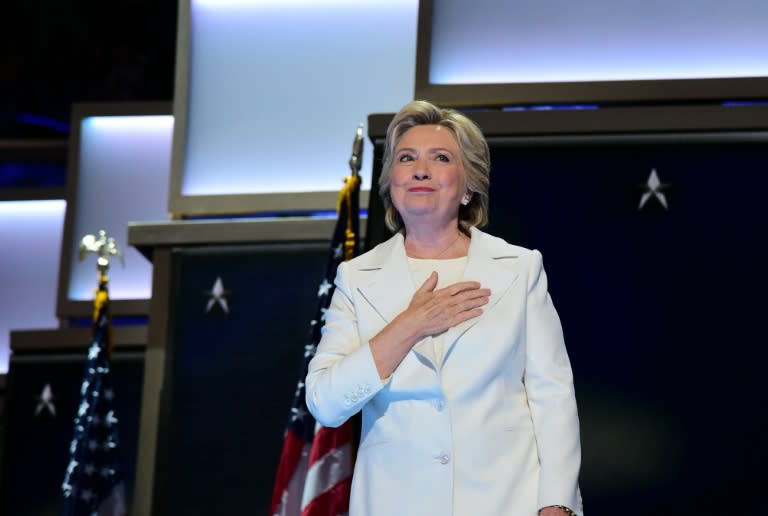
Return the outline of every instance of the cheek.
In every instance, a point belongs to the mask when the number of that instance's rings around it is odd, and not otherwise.
[[[463,177],[460,170],[456,169],[446,170],[441,175],[439,179],[441,186],[446,187],[457,188],[461,187],[463,181]]]
[[[393,166],[390,176],[391,180],[391,187],[401,186],[407,182],[410,176],[409,172],[402,167]]]

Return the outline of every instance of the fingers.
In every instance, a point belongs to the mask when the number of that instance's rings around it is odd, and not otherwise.
[[[454,316],[452,323],[449,327],[452,327],[462,323],[465,321],[481,316],[483,312],[482,308],[472,308],[474,309],[467,310],[460,312]]]
[[[452,304],[460,303],[465,300],[479,298],[489,298],[491,294],[490,288],[480,288],[479,285],[471,287],[459,289],[458,287],[450,286],[435,292],[435,296],[444,299],[445,303]]]
[[[455,314],[460,314],[464,312],[480,308],[489,302],[490,294],[490,289],[478,289],[475,290],[463,292],[451,298],[452,303],[449,305],[448,309]]]
[[[441,293],[446,294],[450,296],[454,296],[464,291],[477,290],[481,287],[480,283],[476,281],[462,281],[439,289],[436,293]]]
[[[419,288],[416,293],[420,294],[418,293],[433,292],[438,282],[438,275],[436,271],[433,271],[430,275],[425,281]]]
[[[460,292],[453,296],[443,295],[440,300],[436,297],[434,301],[422,314],[421,319],[424,325],[425,335],[436,334],[465,321],[480,316],[483,312],[482,307],[489,303],[490,290],[478,288]]]

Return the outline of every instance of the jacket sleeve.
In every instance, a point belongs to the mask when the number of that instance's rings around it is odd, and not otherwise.
[[[526,363],[524,381],[535,432],[540,464],[540,475],[538,499],[538,507],[564,505],[582,516],[583,512],[578,482],[581,459],[579,424],[570,363],[565,346],[561,324],[548,292],[542,257],[540,251],[531,252],[528,273],[526,316]]]
[[[343,262],[339,265],[335,282],[335,290],[329,307],[325,314],[325,323],[322,329],[322,337],[315,354],[309,365],[306,381],[306,403],[311,413],[320,424],[327,427],[338,427],[355,414],[384,386],[379,376],[368,342],[361,342],[350,282],[348,276],[347,263]]]

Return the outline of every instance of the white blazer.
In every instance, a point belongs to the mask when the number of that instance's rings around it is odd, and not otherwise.
[[[306,378],[307,406],[320,424],[334,428],[362,409],[363,413],[360,445],[354,471],[350,507],[350,516],[535,516],[540,507],[563,504],[583,516],[578,480],[580,465],[579,426],[570,365],[564,343],[560,321],[550,298],[540,252],[512,245],[473,228],[464,277],[491,289],[491,297],[482,315],[446,331],[443,358],[438,364],[430,337],[417,342],[388,380],[380,381],[368,341],[408,306],[417,287],[412,282],[402,235],[398,234],[365,254],[339,266],[331,305],[326,314],[323,336]]]

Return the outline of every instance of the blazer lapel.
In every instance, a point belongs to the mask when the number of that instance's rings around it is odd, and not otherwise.
[[[402,234],[397,234],[384,245],[380,247],[376,255],[366,263],[360,264],[357,270],[374,272],[369,280],[360,284],[358,290],[367,303],[376,311],[385,323],[389,323],[408,306],[416,290],[408,264]],[[493,245],[493,241],[484,233],[472,227],[472,237],[468,254],[468,260],[463,279],[477,281],[485,288],[491,288],[491,296],[487,305],[483,307],[483,315],[469,320],[447,330],[443,335],[443,362],[447,359],[458,339],[475,324],[484,318],[507,292],[519,275],[500,265],[499,261],[517,257],[510,256],[508,246]],[[442,364],[437,362],[432,337],[425,337],[411,349],[422,363],[437,370]]]
[[[357,288],[361,295],[386,323],[390,322],[407,308],[416,290],[407,260],[402,234],[397,234],[389,241],[390,245],[384,247],[377,258],[366,265],[362,265],[359,270],[377,271],[368,282],[362,284]],[[437,370],[436,359],[431,337],[426,337],[418,342],[412,349],[422,363]]]
[[[484,306],[482,315],[468,320],[447,330],[444,335],[444,345],[443,362],[447,359],[456,343],[461,336],[481,320],[488,316],[498,302],[508,291],[511,286],[518,278],[518,274],[498,263],[502,260],[518,258],[510,254],[507,246],[490,246],[486,234],[472,227],[472,238],[468,254],[468,259],[463,280],[480,282],[481,288],[491,288],[491,294],[488,304]]]

